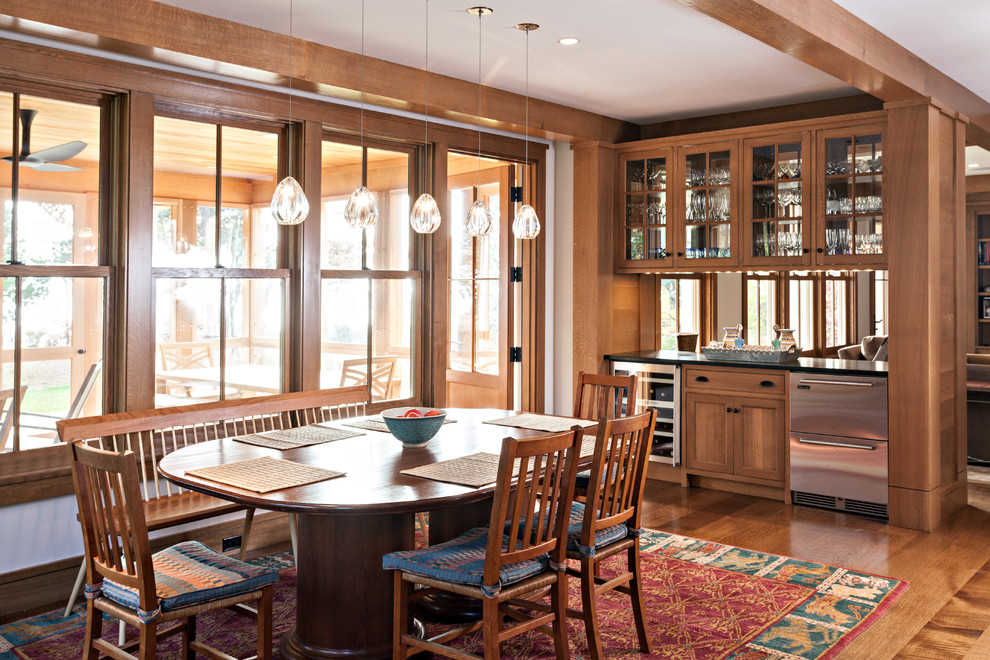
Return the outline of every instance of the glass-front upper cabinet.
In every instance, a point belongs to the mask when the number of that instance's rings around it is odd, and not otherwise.
[[[883,185],[884,162],[882,144],[882,125],[875,125],[850,129],[821,132],[819,140],[819,181],[823,182],[819,194],[820,223],[815,246],[817,264],[881,264],[885,262],[884,248]]]
[[[622,250],[619,260],[620,267],[635,268],[649,267],[654,268],[672,266],[673,238],[668,220],[669,197],[668,193],[669,169],[672,159],[672,149],[662,149],[648,153],[628,154],[622,156],[620,166],[623,193],[621,199],[622,234],[619,241]]]
[[[814,237],[811,228],[811,204],[806,204],[806,200],[814,199],[806,182],[811,180],[810,163],[810,134],[805,133],[746,140],[744,144],[744,168],[742,242],[744,264],[763,265],[783,263],[811,264],[810,244]]]
[[[738,264],[739,260],[735,237],[738,213],[736,207],[735,179],[738,169],[736,165],[736,142],[729,142],[695,147],[688,147],[681,150],[683,198],[683,228],[682,239],[676,254],[679,266],[726,266]]]

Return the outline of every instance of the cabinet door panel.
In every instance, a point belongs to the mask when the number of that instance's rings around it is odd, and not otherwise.
[[[730,431],[732,416],[727,410],[729,406],[724,397],[690,394],[685,397],[684,408],[684,462],[687,468],[732,473],[733,467],[732,445]]]
[[[738,399],[732,402],[733,414],[735,423],[733,438],[734,472],[738,475],[779,481],[783,481],[785,436],[784,421],[784,400]]]

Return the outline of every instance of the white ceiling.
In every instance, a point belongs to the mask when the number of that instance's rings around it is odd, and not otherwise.
[[[529,36],[529,95],[639,124],[839,97],[857,93],[856,89],[689,8],[674,0],[625,0],[611,3],[605,12],[601,0],[491,0],[494,13],[481,19],[481,80],[485,85],[518,93],[525,92],[526,33],[513,28],[516,23],[533,22],[541,26]],[[835,0],[839,4],[982,97],[990,101],[990,2],[986,0]],[[365,0],[364,52],[369,56],[423,69],[427,0]],[[429,0],[429,70],[469,81],[478,80],[479,19],[465,12],[473,0]],[[361,3],[351,0],[291,0],[293,36],[353,52],[361,52]],[[290,0],[164,0],[167,4],[277,32],[289,33]],[[967,149],[967,163],[980,163],[969,174],[990,172],[990,152],[974,147]],[[578,46],[564,47],[555,42],[566,35],[582,39]]]

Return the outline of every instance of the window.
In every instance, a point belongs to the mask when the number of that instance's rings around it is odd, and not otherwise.
[[[16,451],[51,446],[56,439],[54,421],[70,415],[99,414],[103,411],[102,367],[104,350],[109,269],[99,262],[101,170],[102,108],[96,100],[91,104],[0,91],[0,143],[5,154],[41,154],[49,159],[44,162],[22,160],[0,167],[0,205],[3,209],[2,240],[4,263],[0,265],[0,321],[2,328],[0,351],[0,451]],[[19,127],[20,145],[12,139],[15,121]]]
[[[408,223],[410,204],[408,190],[411,159],[408,153],[324,141],[322,158],[323,190],[321,229],[321,386],[366,385],[372,401],[404,399],[414,396],[417,373],[415,366],[419,292],[421,272],[412,268],[412,232]],[[351,228],[344,219],[344,209],[351,193],[362,182],[361,171],[367,169],[367,185],[375,196],[379,213],[378,223],[364,230]]]
[[[156,116],[154,128],[154,239],[152,261],[155,286],[156,405],[164,406],[282,392],[282,362],[287,270],[277,268],[278,228],[267,210],[277,177],[278,133],[227,125],[197,122],[174,117]]]
[[[744,338],[747,344],[756,345],[769,345],[776,336],[772,327],[778,322],[777,292],[779,275],[775,274],[763,273],[746,273],[743,278],[744,296],[744,309],[745,317]]]
[[[658,302],[657,306],[659,335],[657,345],[660,350],[677,350],[676,334],[681,333],[694,333],[701,334],[702,304],[702,275],[665,277],[658,280]]]
[[[823,315],[824,333],[824,347],[826,354],[834,352],[837,348],[850,343],[850,326],[853,320],[852,311],[852,288],[853,278],[851,274],[840,271],[827,271],[824,275],[824,311]]]
[[[877,271],[873,273],[873,304],[872,309],[874,334],[884,336],[889,335],[888,320],[888,271]]]
[[[817,285],[818,279],[817,274],[799,271],[784,274],[784,279],[786,283],[783,318],[787,320],[781,324],[794,331],[794,335],[798,346],[802,348],[805,355],[814,355],[820,346],[817,336],[817,330],[815,322],[816,315]]]

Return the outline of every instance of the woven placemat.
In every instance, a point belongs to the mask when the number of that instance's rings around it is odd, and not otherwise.
[[[312,483],[343,476],[345,473],[266,456],[257,458],[187,471],[187,475],[195,476],[222,484],[256,492],[263,493]]]
[[[341,423],[346,426],[388,433],[390,432],[387,426],[383,420],[379,418],[380,419],[374,419],[358,420],[351,422],[346,421]],[[444,425],[457,422],[456,420],[445,418],[443,424]]]
[[[233,440],[247,444],[283,450],[335,441],[364,434],[359,432],[333,428],[317,425],[288,429],[262,432],[241,436],[234,437]]]
[[[594,421],[573,418],[529,413],[522,414],[489,420],[483,423],[512,427],[551,432],[561,432],[569,430],[574,426],[578,425],[584,428],[596,425]]]
[[[408,469],[402,470],[401,474],[472,487],[478,487],[491,484],[496,482],[499,459],[499,455],[483,452]]]
[[[402,470],[401,474],[472,487],[478,487],[495,483],[498,473],[499,455],[485,452],[479,452],[474,454],[408,469]],[[596,437],[586,435],[581,444],[579,456],[584,459],[594,454]],[[513,471],[514,475],[519,473],[519,459],[517,459]]]

